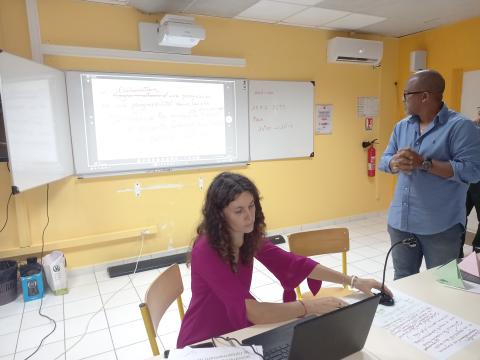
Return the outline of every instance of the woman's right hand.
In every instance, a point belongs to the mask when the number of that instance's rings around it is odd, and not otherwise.
[[[304,300],[304,303],[307,310],[307,314],[315,314],[319,315],[327,313],[349,305],[345,301],[339,298],[335,297],[323,297],[321,298],[317,298],[309,300]]]

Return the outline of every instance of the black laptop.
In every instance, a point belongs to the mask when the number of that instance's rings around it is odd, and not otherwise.
[[[243,340],[243,344],[250,345],[262,345],[265,359],[306,360],[335,360],[343,358],[362,349],[365,343],[380,299],[380,295],[376,295],[324,315],[298,320]]]

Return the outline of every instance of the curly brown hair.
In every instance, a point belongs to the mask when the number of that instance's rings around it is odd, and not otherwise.
[[[227,172],[223,172],[215,177],[208,189],[204,205],[202,209],[203,219],[197,228],[197,235],[206,234],[209,244],[214,248],[220,257],[230,265],[232,271],[236,272],[237,266],[235,259],[231,236],[229,230],[224,214],[223,210],[243,192],[248,192],[254,197],[255,211],[255,218],[253,232],[244,235],[244,242],[240,249],[239,260],[243,264],[248,264],[252,262],[256,251],[265,235],[265,220],[260,201],[259,193],[255,185],[251,180],[244,176],[239,174]]]

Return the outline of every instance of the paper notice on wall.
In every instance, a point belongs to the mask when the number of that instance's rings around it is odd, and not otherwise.
[[[333,129],[332,122],[332,115],[333,105],[329,104],[320,104],[316,106],[315,131],[316,134],[331,134]]]
[[[377,97],[358,97],[357,100],[357,116],[362,118],[369,117],[374,117],[378,116],[379,104],[379,98]]]
[[[435,359],[446,359],[473,342],[480,339],[480,326],[465,320],[434,306],[404,294],[398,291],[394,291],[395,297],[395,306],[391,307],[379,306],[374,319],[374,325],[383,328],[393,335],[426,353]]]

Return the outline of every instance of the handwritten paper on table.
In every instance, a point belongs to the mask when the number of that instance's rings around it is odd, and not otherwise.
[[[395,298],[396,304],[392,307],[378,307],[374,321],[374,325],[385,329],[393,335],[421,350],[436,359],[445,359],[451,356],[474,341],[480,339],[480,326],[465,320],[454,315],[422,301],[408,296],[398,291],[395,291]]]
[[[261,358],[258,354],[254,354],[250,346],[229,346],[225,347],[203,348],[185,348],[172,350],[169,355],[169,360],[181,360],[185,359],[192,360],[257,360]],[[255,350],[259,354],[263,354],[262,347],[260,346],[254,346]]]

